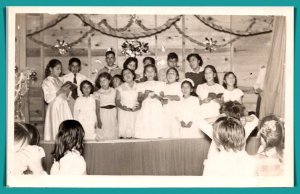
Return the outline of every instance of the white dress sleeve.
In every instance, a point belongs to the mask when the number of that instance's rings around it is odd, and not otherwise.
[[[240,89],[238,89],[238,94],[239,98],[242,98],[244,96],[244,92]]]
[[[203,100],[201,96],[200,96],[202,88],[201,84],[199,85],[198,85],[196,89],[196,93],[201,99],[202,100]]]
[[[79,98],[81,97],[77,98],[74,104],[74,119],[78,121],[79,117],[80,108],[80,104],[81,98]]]
[[[56,93],[57,91],[55,87],[52,82],[48,80],[44,80],[42,84],[42,87],[44,95],[44,99],[48,104],[56,98]]]

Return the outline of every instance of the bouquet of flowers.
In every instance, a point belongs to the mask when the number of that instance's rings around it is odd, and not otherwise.
[[[148,43],[146,43],[136,40],[127,40],[121,45],[122,49],[122,54],[123,54],[127,57],[131,57],[142,56],[143,53],[147,53],[149,49]]]

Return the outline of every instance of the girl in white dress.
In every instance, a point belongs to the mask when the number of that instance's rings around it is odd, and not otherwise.
[[[179,135],[182,138],[199,138],[203,137],[203,132],[199,129],[199,125],[198,121],[202,118],[200,112],[200,106],[199,99],[196,97],[191,95],[193,91],[194,83],[191,79],[187,78],[188,79],[184,79],[181,83],[181,89],[183,96],[181,99],[178,109],[176,119],[180,126]]]
[[[82,156],[84,148],[83,141],[85,133],[83,127],[78,121],[74,120],[67,120],[62,122],[59,128],[58,134],[57,134],[55,142],[54,149],[52,153],[54,158],[54,162],[51,168],[50,173],[52,175],[83,175],[87,174],[86,171],[86,163],[84,157]]]
[[[220,85],[215,67],[211,65],[207,65],[204,69],[204,74],[205,80],[206,82],[200,85],[198,85],[196,92],[200,100],[201,105],[201,109],[203,114],[202,116],[205,118],[217,117],[219,114],[220,104],[224,90],[223,86]]]
[[[29,144],[32,142],[36,143],[39,141],[38,140],[34,142],[32,138],[34,138],[30,131],[30,128],[35,128],[29,124],[16,122],[14,124],[14,165],[13,174],[15,175],[34,174],[34,175],[41,174],[48,174],[43,170],[42,163],[42,158],[45,157],[45,153],[43,149],[43,148],[33,144],[33,145]]]
[[[118,115],[119,133],[119,137],[122,138],[130,138],[134,137],[136,118],[137,112],[140,108],[140,106],[138,102],[138,94],[137,83],[133,80],[135,80],[135,73],[133,70],[129,69],[123,69],[121,74],[123,79],[125,82],[117,88],[116,101],[116,105],[118,108]]]
[[[138,112],[136,121],[135,130],[135,138],[160,138],[164,136],[164,126],[163,111],[162,100],[165,83],[163,82],[157,81],[157,68],[153,65],[146,65],[144,69],[145,82],[139,83],[138,88],[139,93],[138,94],[138,98],[141,105],[141,110]]]
[[[164,101],[163,99],[164,104],[163,109],[164,107],[165,133],[165,138],[178,138],[179,136],[179,128],[180,126],[176,120],[176,113],[178,112],[179,102],[181,98],[182,94],[181,89],[181,84],[182,83],[178,82],[179,78],[179,74],[177,69],[173,67],[167,70],[166,75],[167,82],[165,87],[164,94]]]
[[[80,87],[80,91],[82,92],[83,96],[78,97],[75,102],[74,109],[74,119],[80,122],[83,127],[85,132],[85,136],[84,139],[87,140],[94,140],[96,139],[97,131],[98,126],[97,125],[96,106],[96,102],[94,98],[91,94],[93,94],[94,88],[91,82],[87,80],[85,80],[81,82]]]
[[[117,139],[118,137],[118,130],[117,111],[115,102],[116,96],[116,90],[113,88],[109,86],[109,84],[111,80],[111,76],[109,73],[105,72],[99,75],[95,83],[96,87],[100,88],[99,90],[94,93],[94,98],[95,96],[97,108],[99,112],[98,117],[99,126],[101,126],[102,135],[104,139]]]
[[[50,140],[54,140],[56,135],[58,131],[58,128],[61,122],[68,119],[73,119],[71,111],[67,101],[67,97],[70,92],[70,85],[66,85],[62,87],[63,82],[60,76],[61,75],[62,65],[60,61],[56,59],[51,59],[46,68],[45,73],[46,79],[42,82],[42,87],[44,95],[44,99],[48,104],[45,121],[44,134],[44,140],[48,141]]]
[[[236,75],[232,72],[228,72],[226,73],[225,73],[223,81],[223,87],[225,88],[224,92],[223,99],[224,102],[233,101],[237,101],[240,103],[242,103],[242,99],[244,95],[244,94],[237,86],[237,79]]]

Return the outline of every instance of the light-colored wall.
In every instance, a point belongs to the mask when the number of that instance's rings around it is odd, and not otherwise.
[[[218,72],[221,81],[223,78],[224,72],[233,70],[238,78],[238,83],[240,87],[252,87],[256,79],[259,67],[263,65],[267,65],[271,43],[272,33],[261,35],[241,38],[237,41],[211,53],[204,51],[204,48],[197,45],[182,37],[174,27],[171,28],[155,36],[140,39],[140,41],[149,43],[150,48],[150,52],[138,58],[140,66],[137,72],[142,72],[142,59],[146,56],[151,56],[157,59],[157,61],[166,60],[167,54],[174,51],[179,55],[179,61],[185,70],[189,70],[189,65],[185,59],[188,54],[192,52],[200,53],[204,61],[204,66],[210,64],[214,65]],[[107,49],[111,47],[118,51],[117,62],[121,67],[125,59],[121,52],[121,45],[125,40],[112,37],[95,32],[92,35],[82,40],[82,42],[74,46],[70,52],[64,56],[60,56],[58,52],[38,45],[30,40],[26,38],[26,65],[36,70],[38,74],[38,80],[32,85],[29,102],[29,108],[30,120],[39,124],[38,122],[42,123],[45,111],[38,111],[44,104],[40,86],[44,75],[44,68],[50,59],[56,58],[62,61],[63,65],[63,70],[67,73],[68,60],[72,57],[77,57],[81,59],[82,63],[82,73],[88,76],[92,76],[94,71],[101,68],[105,62],[104,58],[104,54]],[[75,16],[71,15],[57,25],[34,37],[47,43],[54,45],[57,39],[64,40],[69,43],[77,39],[90,28],[86,26]],[[187,33],[186,34],[201,42],[205,42],[205,37],[212,38],[219,44],[225,43],[236,36],[217,31],[210,28],[199,21],[192,15],[186,16],[176,24]],[[244,31],[249,26],[251,17],[249,16],[211,16],[214,23],[231,29]],[[46,24],[57,17],[57,15],[41,14],[26,14],[26,32],[32,32],[37,28]],[[130,15],[90,15],[91,19],[95,22],[105,18],[110,25],[114,27],[122,27],[130,20]],[[173,15],[138,15],[138,19],[142,20],[144,25],[151,28],[164,24]],[[253,93],[247,93],[244,98],[244,102],[248,110],[255,110],[256,98],[258,97]],[[256,16],[261,20],[253,26],[253,30],[268,27],[268,23],[263,21],[265,17]],[[132,32],[141,30],[135,23],[130,30]],[[158,66],[159,69],[165,66]],[[161,50],[164,46],[165,51]]]

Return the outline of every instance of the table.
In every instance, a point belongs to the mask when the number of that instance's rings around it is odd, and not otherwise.
[[[206,137],[205,138],[195,139],[167,139],[145,140],[109,140],[97,142],[93,141],[85,142],[84,155],[87,165],[87,173],[90,175],[188,175],[201,176],[203,172],[203,162],[207,156],[210,143],[210,139]],[[41,147],[44,148],[46,155],[44,162],[45,169],[49,173],[53,160],[51,153],[54,147],[54,142],[41,142]],[[255,139],[249,140],[246,148],[249,154],[254,154],[257,152],[258,145]]]

